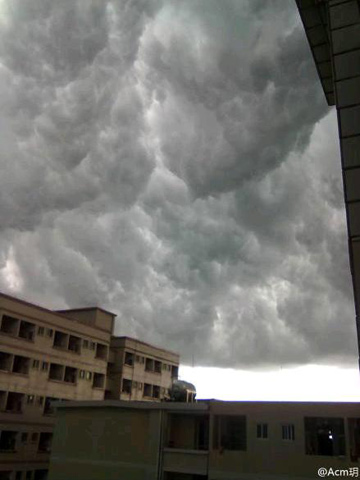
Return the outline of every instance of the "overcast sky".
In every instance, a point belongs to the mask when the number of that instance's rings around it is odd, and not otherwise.
[[[2,291],[54,309],[98,305],[117,313],[116,333],[133,336],[180,352],[184,364],[249,369],[312,363],[347,365],[357,356],[354,309],[347,252],[347,240],[335,112],[327,107],[294,1],[270,0],[0,0],[0,168],[0,287]]]

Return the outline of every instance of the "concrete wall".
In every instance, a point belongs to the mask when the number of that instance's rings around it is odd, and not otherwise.
[[[54,454],[51,458],[49,480],[118,480],[119,478],[137,480],[155,480],[157,476],[158,449],[160,428],[160,411],[138,410],[111,408],[98,408],[68,409],[59,410],[53,445]]]

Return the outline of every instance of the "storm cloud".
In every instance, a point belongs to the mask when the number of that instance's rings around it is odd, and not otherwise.
[[[135,336],[179,352],[184,363],[231,367],[349,361],[356,355],[354,311],[347,253],[346,228],[335,115],[326,104],[294,2],[251,0],[76,0],[0,0],[0,125],[2,136],[0,147],[0,290],[55,309],[98,305],[117,313],[116,333]]]

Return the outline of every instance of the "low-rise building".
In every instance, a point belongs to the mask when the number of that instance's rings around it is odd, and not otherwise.
[[[50,465],[49,480],[113,480],[121,478],[135,480],[188,480],[303,479],[319,479],[318,470],[329,472],[329,476],[340,476],[339,471],[346,472],[349,477],[359,475],[360,441],[360,403],[290,402],[235,402],[203,401],[196,403],[171,403],[128,402],[107,400],[103,402],[69,402],[57,406],[57,422]]]
[[[178,378],[179,359],[179,355],[173,352],[153,346],[144,342],[128,337],[112,337],[107,379],[105,399],[160,401],[169,398],[169,389],[171,388],[173,380]]]

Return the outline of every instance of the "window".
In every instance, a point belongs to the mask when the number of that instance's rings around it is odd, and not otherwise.
[[[138,382],[138,390],[142,390],[143,386],[142,382]]]
[[[147,397],[152,397],[152,385],[150,384],[145,383],[144,386],[144,391],[143,395]]]
[[[59,348],[62,349],[66,349],[68,348],[69,340],[69,335],[63,332],[59,331],[56,330],[55,333],[53,343],[53,347]]]
[[[27,404],[33,404],[34,402],[34,395],[27,395]]]
[[[36,443],[38,440],[38,434],[39,433],[35,432],[33,433],[32,433],[31,437],[31,441],[32,443]]]
[[[83,340],[83,347],[87,349],[89,348],[89,341],[87,340]]]
[[[48,337],[52,338],[53,336],[53,329],[51,329],[47,328],[46,331]]]
[[[133,381],[132,383],[132,387],[135,389],[137,389],[138,383],[137,381]]]
[[[28,439],[28,434],[27,432],[23,432],[21,435],[21,442],[23,443],[27,443]]]
[[[21,319],[19,333],[19,337],[20,337],[27,340],[33,341],[35,333],[35,325],[31,323]]]
[[[285,440],[294,441],[295,439],[295,426],[292,424],[285,424],[287,425],[282,425],[282,439]]]
[[[7,412],[18,413],[22,413],[23,403],[25,395],[20,393],[14,392],[8,392],[7,400],[6,404],[5,409]]]
[[[40,452],[49,453],[51,449],[52,435],[52,433],[48,432],[41,432],[39,441],[38,450]]]
[[[157,373],[161,373],[162,365],[160,361],[156,361],[155,359],[154,366],[154,371]]]
[[[37,397],[38,401],[38,403],[41,407],[44,403],[44,398],[43,396],[39,396]]]
[[[37,359],[33,360],[32,364],[32,368],[36,369],[40,369],[39,368],[40,363],[39,360],[35,360]]]
[[[154,371],[154,360],[149,358],[146,358],[145,363],[145,370],[148,371]]]
[[[15,478],[15,480],[21,480],[22,478],[22,471],[16,471]]]
[[[33,476],[32,478],[32,472],[33,474],[32,470],[28,470],[30,471],[26,471],[26,473],[25,480],[32,480]]]
[[[105,360],[107,359],[107,346],[99,343],[97,343],[96,346],[96,358],[97,358]]]
[[[127,394],[131,394],[132,386],[132,381],[124,378],[122,384],[122,392]]]
[[[0,352],[0,370],[6,371],[10,371],[12,367],[12,361],[13,357],[11,354],[4,352]]]
[[[65,369],[64,378],[64,382],[75,384],[77,380],[77,369],[72,367],[66,366]]]
[[[0,451],[9,452],[14,452],[16,448],[17,431],[12,431],[2,430],[0,434]]]
[[[132,366],[134,365],[134,354],[130,352],[125,352],[125,359],[124,361],[125,365]]]
[[[44,334],[44,329],[45,331],[44,327],[40,327],[39,325],[37,333],[39,336],[43,336]]]
[[[79,375],[80,379],[84,379],[85,377],[85,371],[84,370],[80,370],[80,371]]]
[[[92,378],[92,373],[90,372],[86,372],[86,380],[91,380]]]
[[[96,373],[95,371],[93,378],[93,388],[103,388],[104,386],[105,379],[105,375],[100,373]]]
[[[343,456],[346,454],[344,418],[329,417],[305,417],[304,421],[305,425],[305,453],[309,455],[336,456]]]
[[[214,449],[221,449],[241,451],[246,451],[246,416],[216,415],[214,418],[214,424],[213,441]]]
[[[163,370],[166,370],[167,372],[167,364],[163,364]]]
[[[49,375],[49,379],[53,380],[62,381],[64,376],[64,366],[59,364],[51,363],[50,366]]]
[[[81,338],[78,337],[70,334],[68,346],[68,350],[69,350],[76,353],[81,353]]]
[[[48,370],[48,366],[49,366],[48,362],[42,362],[42,369],[43,371],[47,371]]]
[[[17,335],[18,330],[19,326],[19,319],[5,315],[3,315],[0,330],[2,332],[11,335]]]
[[[140,361],[141,357],[138,355],[136,355],[136,362],[139,363],[140,363]]]
[[[154,385],[153,388],[153,398],[160,398],[160,387],[156,385]]]
[[[14,357],[13,366],[12,372],[21,374],[26,375],[29,373],[30,359],[19,355],[15,355]]]
[[[265,423],[260,423],[256,425],[257,438],[260,439],[267,439],[268,437],[268,425]]]
[[[91,340],[90,344],[90,348],[91,350],[95,350],[96,346],[95,342],[92,342]]]

